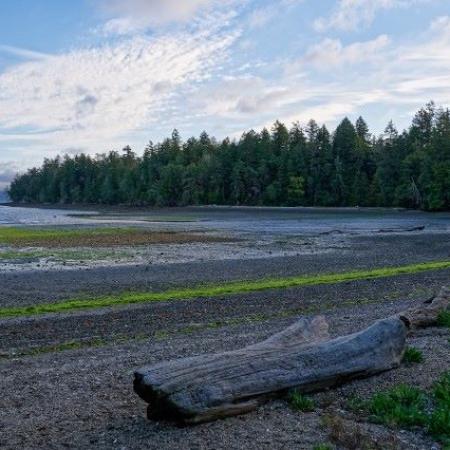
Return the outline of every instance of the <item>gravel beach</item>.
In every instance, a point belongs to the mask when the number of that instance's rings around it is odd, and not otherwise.
[[[11,449],[87,449],[311,449],[316,445],[334,440],[330,419],[345,433],[359,433],[362,440],[369,439],[373,448],[428,449],[441,447],[422,431],[392,429],[371,423],[348,408],[348,400],[356,395],[364,398],[400,383],[410,383],[427,390],[441,374],[450,368],[450,331],[446,328],[432,328],[416,332],[408,338],[408,344],[421,350],[425,361],[412,367],[406,364],[395,370],[312,395],[316,407],[312,413],[294,411],[284,399],[275,400],[247,415],[193,427],[179,427],[169,423],[148,421],[145,416],[146,405],[132,392],[132,372],[141,366],[175,358],[238,348],[259,341],[289,325],[299,317],[322,314],[327,318],[333,337],[365,328],[371,323],[426,300],[450,281],[450,269],[445,269],[385,278],[257,292],[219,297],[171,301],[0,320],[0,448]],[[427,226],[419,231],[404,231],[412,226],[409,216],[407,223],[393,224],[404,228],[379,232],[386,224],[376,224],[376,230],[331,232],[336,226],[313,232],[266,229],[264,250],[254,258],[244,252],[237,258],[218,258],[214,252],[208,253],[203,261],[193,257],[191,262],[109,264],[58,269],[50,265],[33,269],[27,266],[14,270],[0,270],[0,308],[58,302],[75,297],[89,298],[129,291],[161,291],[176,287],[183,288],[203,283],[350,271],[358,269],[386,267],[450,259],[450,221],[441,218],[443,227]],[[169,221],[155,223],[149,228],[208,233],[246,240],[244,247],[261,244],[261,231],[243,227],[218,226],[219,220],[214,215],[210,222],[174,223]],[[324,232],[322,243],[311,252],[293,251],[291,242],[316,237]],[[280,241],[289,244],[277,254],[276,249]],[[337,442],[334,448],[351,448]],[[199,215],[196,209],[183,214]]]

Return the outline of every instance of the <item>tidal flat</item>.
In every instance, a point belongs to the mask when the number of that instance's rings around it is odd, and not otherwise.
[[[358,380],[335,389],[311,395],[315,407],[308,411],[293,410],[285,399],[276,400],[247,415],[191,428],[179,428],[169,423],[147,421],[144,404],[132,391],[132,372],[143,365],[176,358],[238,348],[258,341],[286,327],[300,317],[324,314],[334,337],[358,330],[377,320],[427,300],[443,286],[450,286],[450,214],[376,209],[252,208],[207,207],[156,210],[121,208],[44,209],[0,207],[0,311],[39,310],[40,314],[6,314],[0,318],[0,387],[2,394],[0,414],[0,447],[5,448],[179,448],[215,448],[217,441],[229,448],[291,448],[310,449],[319,444],[336,444],[336,422],[341,428],[340,436],[357,432],[375,448],[426,449],[445,445],[422,428],[404,429],[374,422],[350,406],[355,397],[364,399],[402,384],[413,384],[426,392],[450,367],[449,327],[445,325],[417,332],[408,338],[408,345],[419,350],[424,360],[365,380]],[[92,303],[90,308],[64,308],[73,301]],[[126,300],[96,304],[101,298]],[[159,301],[125,301],[153,297]]]

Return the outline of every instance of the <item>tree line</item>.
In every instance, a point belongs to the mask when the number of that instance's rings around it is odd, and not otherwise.
[[[303,128],[297,122],[289,129],[278,121],[268,130],[245,132],[239,140],[226,139],[219,142],[204,132],[197,138],[193,137],[183,142],[175,129],[170,137],[157,144],[149,143],[140,157],[127,146],[121,152],[113,151],[93,157],[83,154],[45,159],[43,165],[16,176],[9,188],[9,195],[14,202],[40,203],[174,206],[215,204],[222,205],[323,206],[374,206],[420,208],[428,210],[450,210],[450,110],[436,107],[432,101],[417,112],[408,130],[399,133],[391,121],[381,137],[372,136],[364,119],[360,116],[355,124],[345,117],[332,134],[312,120]]]

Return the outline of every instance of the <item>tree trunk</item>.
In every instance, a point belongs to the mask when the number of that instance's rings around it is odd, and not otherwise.
[[[404,353],[406,337],[410,327],[427,326],[436,322],[439,312],[448,307],[449,291],[444,289],[431,303],[376,322],[368,328],[360,332],[329,340],[327,322],[321,316],[310,319],[303,319],[280,333],[260,343],[238,350],[212,355],[205,355],[177,360],[142,368],[135,373],[134,388],[137,394],[149,404],[148,411],[149,418],[176,420],[185,423],[198,423],[248,412],[270,398],[295,388],[304,393],[334,386],[358,377],[365,377],[397,367],[400,363]]]

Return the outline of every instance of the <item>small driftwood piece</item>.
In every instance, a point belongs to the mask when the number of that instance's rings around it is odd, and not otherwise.
[[[432,325],[437,322],[438,314],[449,307],[450,291],[444,288],[437,297],[419,307],[376,322],[365,330],[346,336],[329,339],[327,321],[321,316],[301,320],[285,330],[260,343],[239,350],[181,359],[142,368],[135,373],[134,388],[136,393],[148,403],[148,417],[152,419],[167,419],[189,424],[193,424],[249,412],[264,402],[293,388],[305,393],[331,387],[356,378],[369,376],[398,367],[404,354],[407,332],[412,328]]]
[[[449,309],[450,301],[450,288],[443,287],[439,293],[439,294],[433,297],[417,307],[402,312],[399,316],[400,317],[407,322],[408,326],[413,329],[429,327],[437,324],[440,313]]]

